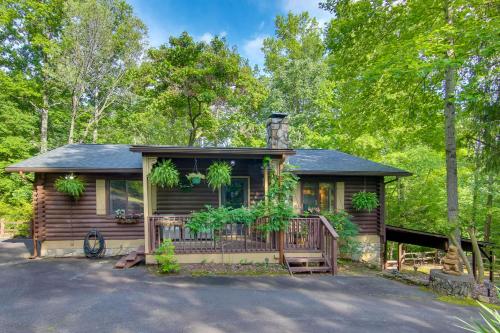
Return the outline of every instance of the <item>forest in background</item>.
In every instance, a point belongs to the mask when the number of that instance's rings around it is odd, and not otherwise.
[[[134,14],[130,5],[121,0],[71,0],[1,0],[0,10],[0,219],[7,221],[30,221],[32,175],[8,174],[3,169],[8,165],[68,143],[109,143],[265,147],[265,120],[272,111],[290,114],[292,147],[335,149],[411,171],[413,175],[387,184],[387,224],[446,234],[450,232],[447,186],[446,139],[451,128],[445,115],[453,115],[455,121],[458,199],[458,221],[464,237],[474,231],[480,240],[500,241],[498,184],[499,152],[499,62],[500,24],[498,3],[486,0],[463,1],[459,0],[367,1],[329,0],[319,6],[331,13],[331,21],[322,27],[307,13],[276,16],[275,35],[264,40],[265,68],[253,68],[225,38],[216,36],[208,43],[197,41],[186,32],[178,36],[170,36],[168,43],[156,48],[148,47],[146,25]]]

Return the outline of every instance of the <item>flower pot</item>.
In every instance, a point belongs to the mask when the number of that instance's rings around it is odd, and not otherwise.
[[[194,185],[199,185],[201,182],[201,178],[199,177],[192,177],[191,179],[191,183]]]

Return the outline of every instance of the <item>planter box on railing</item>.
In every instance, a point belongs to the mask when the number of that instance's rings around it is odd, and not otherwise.
[[[136,224],[140,223],[144,219],[143,215],[125,215],[127,216],[115,217],[115,222],[118,224]]]

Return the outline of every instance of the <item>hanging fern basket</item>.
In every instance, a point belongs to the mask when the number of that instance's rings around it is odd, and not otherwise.
[[[207,170],[207,176],[206,176],[208,184],[214,191],[222,186],[231,184],[231,179],[232,167],[226,162],[215,162],[209,166]]]
[[[163,188],[170,188],[174,187],[178,185],[180,180],[179,172],[173,162],[169,159],[170,160],[165,160],[157,164],[149,174],[148,177],[151,184],[159,186]]]
[[[83,180],[72,174],[70,174],[63,177],[60,177],[55,181],[54,186],[57,191],[68,195],[76,200],[81,197],[85,190],[85,184]]]
[[[370,212],[377,208],[379,205],[379,201],[376,193],[372,192],[360,191],[362,192],[355,193],[352,197],[352,204],[354,208],[358,211],[362,211],[366,210],[366,211]]]

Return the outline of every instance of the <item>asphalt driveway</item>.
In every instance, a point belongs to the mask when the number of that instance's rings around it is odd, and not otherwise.
[[[204,277],[194,278],[158,276],[150,274],[144,266],[126,270],[113,270],[111,260],[92,261],[85,259],[43,259],[39,260],[20,260],[0,262],[0,332],[236,332],[441,332],[457,332],[455,316],[467,319],[479,317],[477,308],[460,307],[436,301],[433,294],[392,281],[375,277],[335,277],[329,276],[281,277]],[[8,251],[3,245],[0,241],[0,251]]]

